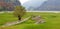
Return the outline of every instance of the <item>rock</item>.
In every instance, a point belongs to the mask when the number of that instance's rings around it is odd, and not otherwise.
[[[36,24],[45,23],[46,21],[44,19],[43,20],[41,16],[33,16],[32,19],[33,20],[37,21],[34,23]]]
[[[38,21],[39,20],[41,20],[41,16],[34,16],[33,15],[32,20]]]
[[[35,22],[35,24],[45,23],[47,21],[43,20],[38,20],[40,21]]]

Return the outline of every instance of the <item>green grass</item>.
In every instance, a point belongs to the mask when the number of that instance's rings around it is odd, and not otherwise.
[[[23,17],[24,18],[25,18],[32,15],[38,15],[42,16],[42,18],[46,20],[46,23],[40,24],[34,24],[35,21],[31,20],[31,19],[27,21],[20,24],[15,25],[7,27],[3,27],[5,28],[0,27],[0,29],[60,29],[60,13],[45,13],[33,12],[35,13],[31,12],[26,13]],[[17,19],[14,15],[13,17],[13,13],[2,13],[4,14],[0,14],[1,18],[0,16],[0,26],[6,23],[6,22],[10,22],[18,20]]]
[[[16,21],[18,19],[11,14],[13,13],[2,13],[4,14],[0,14],[0,25],[2,25],[8,22]]]

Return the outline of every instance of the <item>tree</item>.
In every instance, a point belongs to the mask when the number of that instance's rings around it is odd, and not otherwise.
[[[25,7],[21,6],[16,6],[14,10],[14,14],[17,18],[18,16],[18,20],[21,20],[22,17],[25,13],[26,12]]]

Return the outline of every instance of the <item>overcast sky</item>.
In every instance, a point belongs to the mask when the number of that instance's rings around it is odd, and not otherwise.
[[[19,0],[21,3],[22,4],[30,0]]]
[[[31,1],[29,0],[19,0],[21,3],[22,4],[28,1]],[[46,0],[40,0],[43,1],[48,1]],[[30,0],[32,1],[34,0]]]

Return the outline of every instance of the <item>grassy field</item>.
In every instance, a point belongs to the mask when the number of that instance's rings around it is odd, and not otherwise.
[[[26,13],[23,17],[24,18],[26,18],[32,15],[39,15],[43,17],[44,20],[45,18],[46,22],[47,23],[39,24],[34,24],[34,20],[33,22],[31,19],[27,21],[20,24],[15,25],[7,27],[0,27],[0,29],[60,29],[60,13],[46,13],[34,12],[30,12]],[[0,26],[8,22],[10,22],[17,21],[17,17],[14,16],[13,13],[3,13],[1,14],[0,15]]]

